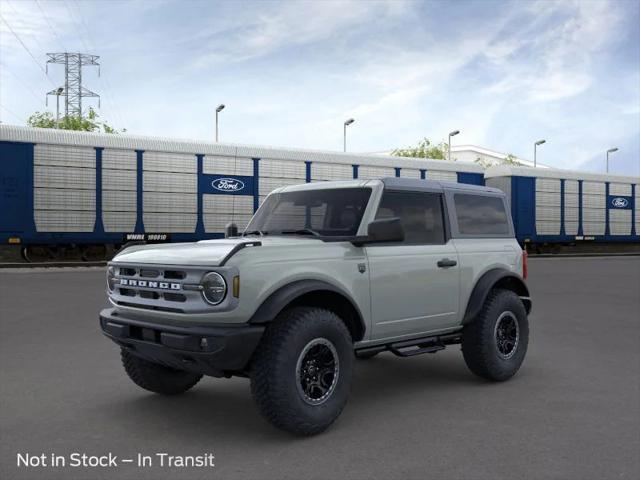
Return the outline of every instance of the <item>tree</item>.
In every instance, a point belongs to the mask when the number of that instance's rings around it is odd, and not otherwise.
[[[90,108],[86,117],[64,116],[57,123],[55,118],[51,112],[36,112],[29,117],[27,121],[28,126],[40,128],[55,128],[68,130],[111,133],[114,134],[120,133],[118,130],[104,122],[98,120],[99,116],[92,107]],[[122,132],[126,132],[126,129],[122,129]]]
[[[475,162],[485,168],[496,165],[506,165],[519,166],[524,165],[518,161],[516,156],[510,153],[501,160],[493,161],[488,159],[484,159],[478,156]]]
[[[447,157],[448,145],[442,141],[438,145],[433,145],[430,140],[425,137],[420,141],[416,147],[411,147],[404,149],[396,149],[391,152],[391,155],[404,157],[436,159],[445,160]]]

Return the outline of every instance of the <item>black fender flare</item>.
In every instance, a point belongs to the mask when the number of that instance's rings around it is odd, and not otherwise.
[[[314,292],[329,291],[337,294],[344,298],[351,306],[357,317],[355,320],[359,323],[358,327],[364,333],[366,329],[362,314],[356,303],[351,298],[351,296],[342,289],[330,283],[320,280],[298,280],[285,285],[281,287],[270,295],[258,308],[250,319],[249,323],[254,324],[263,324],[273,321],[278,314],[288,305],[303,295]]]
[[[522,300],[528,315],[530,313],[532,306],[528,288],[521,276],[511,271],[500,268],[495,268],[484,273],[476,283],[469,298],[462,324],[469,324],[480,312],[490,291],[497,286],[514,291]]]

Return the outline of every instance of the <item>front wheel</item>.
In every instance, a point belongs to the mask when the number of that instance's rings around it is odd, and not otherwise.
[[[320,433],[335,421],[346,404],[350,388],[354,354],[350,333],[339,317],[332,312],[320,308],[298,307],[282,312],[267,329],[252,359],[251,380],[251,390],[260,411],[265,418],[277,427],[296,434],[309,435]]]
[[[528,345],[529,328],[526,311],[521,300],[512,290],[496,289],[489,293],[481,312],[473,322],[464,328],[462,336],[462,350],[465,361],[469,369],[475,374],[483,378],[494,381],[504,381],[513,376],[519,369],[525,357]]]

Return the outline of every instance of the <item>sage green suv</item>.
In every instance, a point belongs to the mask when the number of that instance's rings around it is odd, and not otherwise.
[[[108,266],[107,283],[111,306],[100,313],[102,332],[120,346],[124,368],[131,379],[142,388],[162,394],[179,394],[191,388],[205,375],[216,377],[249,376],[252,392],[262,414],[275,425],[290,432],[308,435],[324,431],[339,415],[347,401],[355,358],[366,359],[387,351],[401,357],[435,352],[453,344],[461,344],[465,361],[473,373],[491,381],[504,381],[516,373],[524,360],[528,342],[528,318],[532,303],[526,285],[526,258],[515,238],[504,194],[497,189],[454,183],[396,178],[357,180],[296,185],[277,189],[267,197],[241,235],[230,225],[228,238],[180,244],[139,245],[124,249]]]

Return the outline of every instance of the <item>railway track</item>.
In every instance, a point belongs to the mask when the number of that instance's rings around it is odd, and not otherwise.
[[[17,268],[50,268],[73,267],[93,267],[106,266],[107,261],[84,262],[82,261],[54,261],[50,262],[33,262],[29,263],[25,262],[0,262],[0,269]]]

